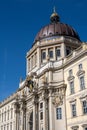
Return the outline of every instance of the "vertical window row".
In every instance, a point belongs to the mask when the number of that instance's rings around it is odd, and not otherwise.
[[[82,67],[83,69],[82,64],[80,64],[78,65],[79,71],[78,71],[77,75],[78,74],[78,76],[79,82],[79,86],[80,90],[84,90],[85,88],[85,84],[84,73],[79,72],[81,71],[82,71]],[[70,94],[74,94],[75,93],[74,86],[74,78],[72,69],[70,69],[69,72],[69,77],[68,77],[70,89]],[[80,73],[79,75],[78,73],[79,73]],[[83,72],[84,72],[85,71],[83,71]]]
[[[41,102],[39,108],[40,106],[40,120],[43,120],[43,102]]]
[[[31,56],[28,60],[28,71],[29,71],[37,65],[37,53],[35,53],[35,54]]]

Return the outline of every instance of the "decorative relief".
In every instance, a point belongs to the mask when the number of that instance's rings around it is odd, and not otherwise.
[[[72,126],[72,128],[71,126],[72,130],[75,130],[76,128],[76,130],[80,127],[78,126]]]
[[[55,106],[56,107],[61,106],[59,105],[63,105],[63,101],[65,94],[65,88],[60,88],[55,91],[57,92],[54,92],[53,97],[53,103]]]
[[[75,77],[74,76],[70,76],[66,79],[69,81],[74,80]]]
[[[84,70],[80,70],[77,72],[77,76],[83,75],[85,72]]]

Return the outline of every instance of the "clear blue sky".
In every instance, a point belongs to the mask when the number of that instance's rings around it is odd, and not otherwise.
[[[60,16],[61,21],[70,25],[76,29],[82,41],[87,41],[87,0],[0,0],[0,101],[7,97],[18,89],[20,77],[21,77],[25,78],[26,74],[26,54],[27,52],[30,48],[38,31],[39,31],[41,27],[49,23],[50,21],[49,19],[55,5],[56,9],[56,10]]]

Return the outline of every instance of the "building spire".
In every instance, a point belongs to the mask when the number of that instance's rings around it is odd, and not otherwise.
[[[53,12],[56,13],[56,9],[54,5],[53,10]]]

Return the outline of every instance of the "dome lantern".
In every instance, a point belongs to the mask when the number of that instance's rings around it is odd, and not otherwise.
[[[51,16],[50,17],[51,23],[56,23],[60,21],[60,17],[59,16],[56,12],[55,7],[53,8],[53,12]]]

